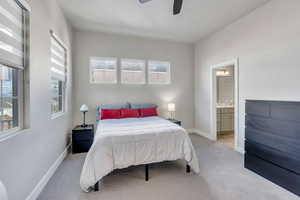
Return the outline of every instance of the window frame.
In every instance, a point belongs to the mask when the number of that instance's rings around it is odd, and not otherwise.
[[[7,135],[12,133],[17,132],[23,129],[24,129],[24,122],[23,118],[24,112],[24,108],[23,93],[24,87],[22,83],[24,82],[23,80],[24,69],[22,70],[15,68],[17,67],[13,67],[6,65],[2,64],[3,66],[8,68],[18,70],[16,71],[17,77],[17,96],[15,96],[18,101],[18,126],[2,131],[0,129],[0,138],[1,140],[1,135]],[[14,99],[14,96],[10,96],[12,97],[7,97],[13,99]],[[12,88],[13,90],[13,87]]]
[[[122,58],[120,60],[120,73],[119,71],[120,77],[120,84],[127,85],[146,85],[147,83],[146,72],[147,74],[147,64],[146,60],[138,59]],[[143,71],[144,81],[140,83],[133,83],[127,82],[123,82],[122,77],[122,73],[123,71],[122,66],[123,68],[122,64],[122,60],[123,62],[124,60],[131,61],[139,61],[143,62],[144,66],[143,67]]]
[[[50,81],[51,99],[51,105],[50,107],[51,119],[55,119],[61,116],[65,115],[66,111],[67,113],[66,95],[67,86],[68,76],[68,49],[67,47],[59,38],[54,32],[53,30],[50,30],[50,52],[51,50],[51,38],[52,38],[63,48],[65,52],[64,53],[65,61],[64,65],[65,73],[65,80],[63,81],[52,77],[52,73],[50,76]],[[52,92],[52,79],[56,79],[59,83],[60,80],[62,83],[62,106],[61,104],[62,110],[58,112],[52,112],[52,97],[53,99]],[[50,63],[52,58],[50,54]],[[50,72],[51,70],[51,65],[50,67]]]
[[[89,80],[90,84],[95,84],[99,85],[97,84],[110,85],[114,85],[118,83],[118,58],[116,57],[102,57],[96,56],[93,56],[89,57]],[[93,81],[94,77],[93,76],[94,69],[91,64],[91,60],[93,59],[98,60],[109,60],[107,59],[114,60],[115,62],[115,81],[113,82],[109,82],[101,81],[99,82]]]
[[[166,61],[152,60],[148,60],[147,65],[148,70],[147,71],[147,76],[148,84],[151,85],[170,85],[172,83],[171,78],[171,63],[170,61]],[[150,73],[153,73],[150,70],[150,62],[164,63],[168,63],[168,82],[164,83],[159,83],[151,82],[150,79]]]
[[[17,85],[18,113],[18,126],[4,131],[0,131],[0,141],[2,141],[12,137],[20,133],[29,127],[30,122],[29,115],[29,102],[30,96],[29,98],[30,90],[29,92],[30,87],[29,70],[30,48],[30,15],[31,9],[28,3],[24,0],[13,0],[22,10],[22,25],[23,31],[22,35],[23,43],[22,47],[23,49],[23,69],[20,69],[9,62],[5,63],[0,63],[2,65],[9,68],[16,69],[18,78],[17,79]]]
[[[52,105],[53,97],[52,95],[51,97],[51,119],[54,119],[63,115],[66,113],[66,107],[65,109],[66,104],[65,100],[66,98],[65,93],[66,95],[65,82],[61,80],[56,79],[54,80],[58,81],[58,88],[60,85],[59,81],[60,83],[61,81],[61,88],[62,86],[61,91],[62,89],[61,94],[60,96],[59,92],[58,93],[57,98],[58,96],[58,103],[59,101],[59,97],[61,96],[61,101],[62,105],[61,106],[61,110],[60,110],[57,112],[52,112]],[[51,76],[51,81],[52,83],[53,79]],[[51,91],[51,96],[52,94],[52,93]],[[57,90],[59,91],[59,89]],[[51,88],[52,90],[52,87]]]

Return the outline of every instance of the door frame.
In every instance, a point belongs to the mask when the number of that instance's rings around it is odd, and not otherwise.
[[[235,151],[239,151],[238,142],[240,138],[239,129],[239,65],[238,58],[234,58],[236,59],[228,60],[227,61],[214,65],[212,65],[210,70],[211,76],[211,106],[210,110],[211,118],[211,131],[212,137],[216,142],[217,138],[217,108],[216,110],[217,102],[217,79],[215,71],[218,69],[223,68],[227,66],[233,66],[234,68],[234,147]]]

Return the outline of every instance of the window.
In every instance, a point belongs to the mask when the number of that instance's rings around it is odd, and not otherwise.
[[[126,59],[122,59],[121,62],[121,83],[130,84],[145,84],[145,61],[141,60]]]
[[[10,129],[15,128],[19,126],[19,107],[20,99],[18,93],[19,93],[18,88],[18,77],[19,71],[20,70],[9,67],[2,65],[0,65],[0,88],[1,94],[0,103],[1,107],[0,111],[1,119],[1,131],[6,131]]]
[[[149,61],[148,64],[148,80],[149,84],[170,84],[171,80],[170,75],[170,64],[169,62],[155,61]]]
[[[64,107],[65,101],[66,76],[66,68],[67,64],[66,60],[67,56],[67,51],[63,44],[60,41],[51,30],[51,93],[52,97],[51,112],[53,116],[64,112],[65,111]]]
[[[26,53],[27,49],[26,40],[24,39],[28,37],[26,30],[28,26],[27,21],[28,11],[20,2],[13,0],[1,0],[0,3],[0,133],[4,133],[9,131],[23,129],[23,124],[24,90],[24,78],[25,74],[24,70],[27,65]]]
[[[51,80],[52,96],[52,106],[51,108],[52,114],[57,113],[63,112],[63,81],[57,80],[58,79],[53,79]]]
[[[93,83],[117,83],[117,59],[115,58],[91,57],[90,60],[90,82]]]

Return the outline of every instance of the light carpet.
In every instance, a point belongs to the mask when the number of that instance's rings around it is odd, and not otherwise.
[[[185,167],[184,163],[180,161],[157,164],[150,167],[150,179],[148,183],[144,181],[144,167],[132,167],[127,169],[115,171],[104,178],[100,186],[100,191],[96,192],[86,193],[82,192],[79,186],[79,178],[84,160],[85,154],[69,155],[49,182],[40,196],[37,200],[155,200],[239,200],[299,200],[300,198],[293,194],[248,170],[243,168],[243,156],[222,144],[217,142],[212,142],[206,139],[196,135],[190,135],[199,159],[200,171],[199,175],[185,173]]]

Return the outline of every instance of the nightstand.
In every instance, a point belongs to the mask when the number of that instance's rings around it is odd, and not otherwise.
[[[169,121],[174,123],[180,126],[181,126],[181,121],[174,119],[168,119]]]
[[[94,137],[94,125],[88,125],[87,127],[83,127],[79,125],[80,126],[76,126],[72,131],[72,153],[79,153],[88,152],[90,148],[92,145]]]

